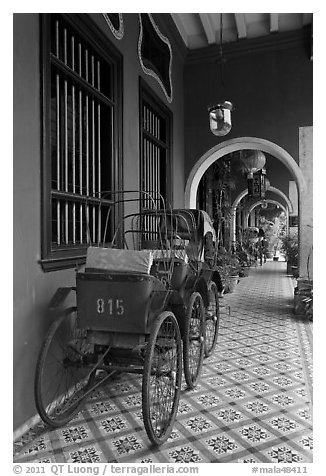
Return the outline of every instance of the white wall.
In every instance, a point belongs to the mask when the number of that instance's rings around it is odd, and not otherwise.
[[[300,260],[299,267],[300,277],[308,277],[308,271],[307,266],[309,254],[311,252],[313,241],[313,127],[299,127],[299,166],[305,178],[307,187],[305,192],[300,194],[299,205],[300,216],[299,223],[299,232]],[[311,279],[313,278],[312,259],[310,259],[310,264],[309,275]]]

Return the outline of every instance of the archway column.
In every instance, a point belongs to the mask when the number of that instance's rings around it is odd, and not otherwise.
[[[312,262],[308,273],[308,260],[312,261],[313,226],[313,142],[313,127],[303,127],[299,129],[299,161],[300,167],[306,179],[307,187],[297,195],[299,195],[299,255],[300,259],[299,266],[299,273],[300,277],[308,277],[313,278]]]
[[[231,244],[233,244],[236,240],[236,218],[237,208],[236,206],[232,206],[231,209],[231,217],[230,228]]]

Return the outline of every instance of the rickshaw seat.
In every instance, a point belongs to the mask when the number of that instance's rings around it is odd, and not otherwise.
[[[149,250],[130,250],[110,248],[94,247],[90,247],[87,249],[86,264],[85,271],[98,270],[104,270],[113,272],[132,273],[142,273],[149,274],[153,261],[153,253]]]
[[[169,250],[160,249],[150,250],[153,254],[153,260],[169,260],[173,259],[175,261],[181,262],[187,264],[188,262],[188,257],[185,249],[179,248],[177,249],[167,249]]]
[[[164,274],[170,270],[169,264],[172,262],[173,266],[171,277],[171,285],[173,289],[180,289],[186,278],[188,270],[188,264],[189,260],[185,249],[178,248],[180,249],[171,249],[167,250],[161,249],[155,250],[151,250],[153,254],[153,267],[152,271],[153,275]]]

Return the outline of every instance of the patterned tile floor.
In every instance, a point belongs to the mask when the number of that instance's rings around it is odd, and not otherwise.
[[[312,463],[313,438],[312,433],[312,324],[308,321],[293,315],[293,280],[285,275],[285,262],[269,262],[252,270],[249,277],[241,279],[234,293],[226,295],[220,302],[231,307],[231,316],[226,312],[227,306],[222,311],[219,338],[214,355],[205,360],[200,381],[195,390],[189,391],[183,385],[177,418],[172,435],[166,443],[157,450],[151,447],[142,424],[141,397],[141,382],[139,376],[123,375],[105,384],[92,394],[82,410],[66,427],[50,430],[41,423],[14,442],[14,462],[45,462],[62,463],[67,462],[168,463],[267,463]]]

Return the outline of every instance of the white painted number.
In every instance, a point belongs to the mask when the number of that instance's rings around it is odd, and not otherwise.
[[[96,302],[97,308],[97,313],[100,314],[104,314],[104,313],[110,316],[116,315],[120,316],[124,314],[125,309],[124,308],[124,303],[123,299],[113,299],[111,298],[107,300],[107,303],[103,298],[99,298]]]
[[[97,301],[97,311],[99,314],[103,314],[104,312],[104,299],[100,298]]]
[[[124,304],[122,299],[117,299],[116,302],[116,311],[118,315],[123,315],[124,313]]]

